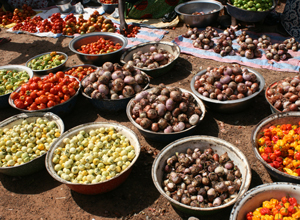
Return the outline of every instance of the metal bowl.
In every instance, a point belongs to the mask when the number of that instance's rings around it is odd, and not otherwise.
[[[57,54],[62,55],[66,58],[64,63],[60,64],[60,65],[50,69],[44,70],[34,70],[30,68],[33,72],[34,73],[38,75],[43,75],[51,73],[55,73],[64,68],[68,59],[68,55],[62,52],[55,51]],[[43,53],[38,55],[34,57],[33,57],[26,62],[25,66],[28,67],[28,65],[32,60],[37,58],[43,55],[49,54],[52,52],[45,52],[47,53]]]
[[[184,89],[180,88],[182,92],[186,92],[192,94],[195,99],[202,112],[202,114],[200,117],[199,123],[189,128],[179,132],[174,132],[166,134],[162,132],[154,132],[150,130],[142,128],[139,124],[135,122],[131,115],[132,105],[134,98],[130,100],[128,104],[127,103],[126,113],[128,118],[131,122],[139,131],[145,138],[154,141],[158,142],[169,143],[178,139],[181,138],[191,135],[195,132],[196,128],[196,126],[200,124],[200,123],[203,119],[205,115],[206,110],[204,105],[202,101],[189,91]],[[154,88],[152,88],[145,91],[149,91],[148,92],[152,90]]]
[[[61,13],[66,13],[70,12],[73,8],[72,3],[71,5],[72,1],[73,0],[55,0],[55,3],[56,5],[59,9]]]
[[[257,140],[262,137],[264,129],[269,127],[273,125],[288,124],[292,124],[298,125],[300,118],[300,112],[284,112],[286,113],[281,113],[273,114],[265,118],[258,123],[255,127],[252,132],[251,137],[252,148],[257,158],[264,166],[270,175],[277,179],[278,181],[289,182],[300,183],[300,177],[290,175],[280,171],[270,166],[267,162],[263,160],[259,153],[258,149],[259,147],[257,143]]]
[[[128,61],[133,59],[133,54],[137,52],[138,51],[142,51],[143,53],[148,52],[150,51],[150,47],[154,45],[155,46],[159,49],[161,48],[164,49],[173,55],[175,58],[173,61],[167,64],[155,69],[142,68],[136,67],[136,68],[141,70],[143,71],[150,76],[154,78],[161,76],[165,74],[172,69],[176,61],[180,54],[180,49],[178,45],[171,42],[161,41],[155,42],[157,41],[152,41],[150,42],[142,43],[132,47],[125,51],[122,55],[120,61],[122,64],[126,64]]]
[[[78,96],[79,92],[81,88],[81,84],[78,78],[69,75],[69,77],[75,78],[78,82],[80,86],[74,96],[73,96],[68,100],[67,101],[56,105],[52,107],[39,110],[29,111],[31,110],[21,109],[16,107],[13,100],[12,100],[10,96],[8,101],[10,106],[22,112],[28,113],[37,112],[44,112],[48,111],[58,115],[61,116],[63,116],[71,111],[75,106]],[[21,88],[20,86],[17,90],[14,91],[19,92]]]
[[[0,127],[1,129],[6,128],[11,128],[16,125],[20,124],[24,119],[26,119],[30,122],[34,121],[38,118],[42,118],[47,119],[50,121],[55,121],[61,133],[61,135],[64,131],[64,124],[61,118],[54,114],[50,112],[38,112],[34,113],[21,113],[17,115],[15,115],[4,120],[0,123]],[[21,165],[9,167],[0,167],[0,173],[2,173],[11,176],[23,176],[31,174],[40,170],[44,168],[45,166],[45,157],[47,153],[46,153],[28,162]]]
[[[201,136],[197,135],[183,138],[175,141],[171,143],[164,148],[160,152],[155,159],[152,166],[152,179],[156,188],[173,206],[175,208],[183,212],[193,216],[213,214],[223,209],[232,205],[237,201],[238,197],[242,196],[248,189],[250,185],[251,179],[251,168],[249,163],[245,155],[236,147],[230,143],[223,140],[219,138],[210,136]],[[237,197],[233,199],[229,202],[223,205],[216,207],[202,208],[198,207],[194,207],[186,205],[175,200],[168,196],[163,189],[162,185],[163,181],[164,168],[166,164],[167,159],[178,152],[185,152],[188,148],[192,149],[199,148],[202,153],[206,148],[211,148],[220,155],[226,152],[230,158],[239,168],[242,174],[242,184],[239,192]]]
[[[30,68],[20,65],[8,65],[6,66],[2,66],[1,65],[0,70],[13,70],[22,71],[26,71],[30,77],[31,79],[33,76],[33,72]],[[9,101],[8,103],[9,97],[11,93],[7,93],[9,94],[1,95],[0,98],[0,108],[10,107],[9,106]]]
[[[257,208],[261,207],[262,202],[268,200],[272,199],[276,199],[280,201],[282,197],[286,196],[287,197],[295,197],[299,202],[300,198],[300,185],[291,183],[284,183],[277,182],[273,183],[269,183],[258,186],[250,190],[238,199],[233,208],[230,215],[230,220],[242,220],[246,219],[247,212],[253,212]]]
[[[104,100],[94,99],[84,93],[83,88],[82,86],[82,88],[82,95],[88,99],[96,108],[102,111],[112,111],[114,112],[126,109],[126,107],[128,103],[134,96],[134,95],[130,97],[126,98],[113,100],[111,99],[102,99]],[[150,79],[142,70],[141,73],[145,75],[147,77],[148,81],[148,82],[143,89],[144,90],[148,88],[149,87]]]
[[[267,15],[275,8],[275,1],[273,0],[273,4],[271,8],[267,11],[250,11],[246,10],[236,7],[231,4],[230,0],[228,0],[227,5],[226,7],[227,11],[230,15],[238,20],[245,22],[258,22],[264,20]]]
[[[115,11],[115,8],[118,8],[118,4],[109,4],[101,3],[101,1],[99,0],[98,1],[102,6],[102,7],[105,12],[105,13],[109,13],[109,14]]]
[[[58,181],[67,185],[70,189],[82,194],[98,194],[108,192],[114,189],[126,180],[139,156],[141,147],[138,138],[134,132],[128,128],[122,125],[114,123],[104,122],[94,122],[80,125],[69,130],[59,137],[55,142],[49,151],[46,157],[46,168],[49,173],[52,177]],[[93,184],[84,184],[72,183],[67,181],[63,179],[58,175],[54,169],[52,160],[55,149],[65,144],[63,142],[64,138],[70,138],[78,134],[79,131],[83,130],[87,132],[93,129],[97,129],[101,127],[108,128],[112,126],[120,133],[126,136],[129,140],[131,144],[135,149],[136,156],[131,162],[131,164],[123,171],[121,173],[110,179],[99,183]]]
[[[212,0],[196,0],[198,1],[193,1],[187,2],[180,4],[177,6],[175,8],[176,13],[179,14],[179,18],[185,23],[191,27],[206,27],[212,25],[217,19],[219,15],[219,13],[224,7],[220,2]],[[191,14],[195,12],[203,12],[206,14],[202,15],[193,15]],[[216,11],[212,13],[208,13],[212,11],[212,10],[216,10]]]
[[[194,94],[196,94],[205,104],[211,110],[219,112],[232,113],[241,111],[249,107],[252,103],[254,99],[257,95],[261,93],[264,88],[265,84],[265,81],[262,75],[256,71],[249,68],[247,68],[248,70],[256,75],[260,85],[259,86],[259,91],[258,91],[253,94],[242,99],[233,100],[221,101],[214,99],[208,98],[202,95],[194,88],[195,78],[196,76],[200,76],[206,73],[206,70],[203,70],[198,73],[193,77],[191,81],[190,86]]]
[[[69,46],[70,50],[77,54],[78,58],[84,63],[87,64],[91,64],[99,66],[108,61],[111,62],[119,62],[120,57],[122,53],[128,42],[126,38],[120,34],[115,33],[103,32],[93,32],[76,37],[70,41]],[[86,54],[76,51],[83,45],[84,45],[95,42],[101,38],[103,38],[106,40],[111,40],[114,44],[119,43],[123,46],[118,50],[110,53],[104,54]]]

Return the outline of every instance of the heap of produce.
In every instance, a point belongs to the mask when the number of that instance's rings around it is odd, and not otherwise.
[[[74,67],[69,70],[65,71],[65,74],[70,75],[76,77],[81,81],[86,75],[88,75],[96,70],[96,69],[90,66],[87,66],[89,67],[83,65],[83,66]]]
[[[112,100],[127,98],[132,96],[137,93],[142,91],[149,82],[148,77],[138,69],[134,68],[133,66],[127,65],[123,66],[123,67],[116,63],[106,62],[94,72],[85,77],[82,81],[82,84],[84,93],[94,99],[114,99]]]
[[[45,54],[33,59],[28,62],[27,67],[31,68],[33,70],[46,70],[54,68],[66,62],[66,58],[63,54],[59,54],[55,51],[48,54]]]
[[[225,66],[223,65],[217,68],[208,67],[206,73],[200,76],[200,75],[195,76],[195,81],[194,86],[195,90],[202,95],[208,98],[215,99],[222,101],[240,99],[251,95],[259,90],[259,82],[256,75],[248,70],[248,69],[237,64],[234,64],[230,66]]]
[[[134,26],[136,25],[129,24],[127,30],[124,31],[124,36],[128,37],[128,38],[132,37],[136,37],[137,33],[138,33],[140,28],[139,26]],[[118,28],[117,33],[121,34],[120,33],[120,30]]]
[[[248,212],[246,215],[246,219],[248,220],[265,219],[299,219],[300,217],[300,204],[298,204],[297,199],[293,197],[288,196],[284,196],[279,200],[273,198],[269,200],[266,200],[262,202],[262,206],[252,211],[254,212]]]
[[[142,128],[156,132],[162,132],[166,133],[179,132],[189,128],[197,124],[200,120],[202,113],[200,108],[194,98],[192,94],[187,92],[182,92],[180,88],[174,87],[167,87],[161,83],[159,86],[155,87],[149,91],[143,91],[137,94],[135,98],[132,103],[130,112],[132,117],[138,125],[139,124]]]
[[[225,56],[230,55],[234,55],[235,53],[235,52],[232,46],[232,40],[227,38],[230,38],[225,35],[222,35],[217,41],[216,45],[213,49],[215,53],[219,53],[222,57]]]
[[[229,27],[223,31],[224,32],[219,35],[221,36],[225,35],[227,39],[232,40],[234,40],[236,38],[236,34],[235,32],[237,28],[237,26],[231,26]]]
[[[0,128],[0,167],[9,167],[21,165],[30,161],[44,154],[49,150],[51,145],[60,135],[60,131],[56,123],[45,118],[38,118],[34,121],[30,122],[30,118],[25,119],[20,123],[15,125],[11,128]]]
[[[253,39],[244,31],[243,30],[242,34],[237,37],[237,41],[240,46],[240,47],[238,50],[240,56],[244,57],[244,56],[249,59],[258,58],[256,57],[261,57],[261,51],[258,49],[257,44],[258,46],[258,41],[257,39]]]
[[[263,35],[259,37],[258,40],[257,47],[263,49],[267,49],[268,47],[271,43],[271,41],[270,37],[266,35]]]
[[[120,43],[115,43],[111,40],[107,39],[105,39],[102,37],[101,37],[95,42],[89,43],[85,45],[81,45],[80,48],[77,49],[78,52],[86,54],[105,54],[113,52],[118,50],[123,47],[122,46]]]
[[[233,0],[231,1],[234,6],[248,11],[254,11],[261,12],[270,10],[273,5],[273,0],[257,1],[247,1],[237,0]]]
[[[288,53],[287,45],[282,43],[280,44],[276,43],[272,45],[269,45],[267,49],[265,51],[267,60],[273,60],[277,61],[277,62],[281,60],[283,61],[288,59],[292,57],[291,54]]]
[[[158,48],[157,46],[153,45],[149,48],[149,51],[145,52],[139,51],[133,54],[132,58],[133,59],[128,61],[126,65],[133,66],[140,68],[147,69],[155,69],[166,65],[172,62],[175,58],[173,54],[162,48]]]
[[[300,103],[299,97],[300,93],[299,94],[300,88],[300,76],[297,75],[293,77],[288,77],[282,80],[281,80],[274,84],[269,87],[266,92],[266,97],[269,102],[273,107],[279,111],[285,112],[290,111],[299,111]]]
[[[286,44],[287,49],[291,49],[293,51],[298,51],[300,47],[299,43],[296,41],[294,37],[287,39],[282,42],[285,44]]]
[[[165,193],[173,199],[188,206],[205,208],[208,207],[216,207],[227,203],[237,197],[240,188],[242,184],[242,175],[239,169],[228,156],[227,152],[221,155],[214,152],[213,149],[209,148],[201,152],[199,148],[192,149],[188,148],[185,152],[179,152],[167,159],[165,168],[164,169],[164,174],[163,185]]]
[[[189,27],[186,33],[185,32],[182,36],[186,38],[190,38],[190,39],[194,40],[198,37],[200,33],[199,31],[196,27],[192,28]],[[219,35],[217,31],[213,28],[211,26],[207,26],[205,30],[201,31],[201,33],[210,35],[212,39],[213,36],[214,37],[218,37]]]
[[[63,146],[57,147],[54,151],[52,160],[56,173],[63,179],[72,183],[89,184],[94,184],[108,180],[122,173],[131,163],[131,162],[136,156],[134,147],[130,143],[129,139],[124,135],[120,133],[113,127],[108,128],[100,127],[100,128],[87,131],[83,130],[79,131],[78,134],[71,137],[64,138],[63,142]]]
[[[34,77],[28,80],[28,82],[22,85],[20,89],[15,92],[11,93],[10,97],[13,101],[16,108],[28,110],[32,111],[36,110],[40,110],[52,107],[65,102],[74,96],[77,92],[80,86],[80,81],[73,77],[66,75],[61,71],[60,71],[55,74],[50,73],[46,76],[42,78],[38,77]]]
[[[3,11],[2,7],[1,9],[0,7],[0,24],[5,25],[7,25],[13,23],[18,23],[22,22],[28,18],[29,18],[37,13],[29,6],[25,4],[22,7],[22,9],[15,8],[13,12],[7,11]]]
[[[211,28],[213,27],[208,26],[205,30],[197,34],[198,36],[195,40],[193,35],[191,35],[191,39],[195,41],[193,41],[193,46],[196,48],[203,49],[207,50],[213,47],[214,43],[212,39],[213,38],[217,36],[218,36],[218,34],[215,29]]]
[[[278,170],[290,175],[295,176],[300,176],[300,145],[299,147],[298,142],[300,135],[300,123],[296,124],[283,124],[273,125],[268,127],[264,129],[262,137],[257,140],[257,143],[259,147],[258,150],[263,160],[267,162],[271,166]]]
[[[0,70],[0,95],[3,95],[11,93],[24,83],[28,82],[29,78],[30,78],[29,74],[25,71],[9,70],[4,69]]]

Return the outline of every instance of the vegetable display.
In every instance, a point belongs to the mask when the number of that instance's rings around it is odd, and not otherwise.
[[[51,73],[46,76],[42,78],[38,77],[33,77],[26,83],[21,86],[20,90],[11,93],[10,97],[13,101],[16,108],[29,110],[33,111],[38,110],[49,108],[67,101],[74,96],[80,87],[80,83],[75,77],[71,77],[64,74],[61,70],[55,74]]]
[[[297,75],[293,77],[288,77],[282,80],[279,80],[277,83],[273,84],[267,88],[266,93],[266,97],[269,102],[273,107],[279,111],[285,112],[290,111],[299,111],[300,102],[299,97],[300,86],[299,81],[300,83],[300,77]]]
[[[149,52],[145,52],[139,51],[133,54],[132,59],[127,62],[128,65],[132,65],[138,67],[138,68],[151,69],[155,69],[171,63],[175,58],[171,53],[166,50],[162,48],[157,48],[157,47],[153,45],[149,48]]]
[[[226,151],[222,156],[214,152],[213,149],[209,148],[201,152],[199,148],[192,149],[188,148],[185,152],[176,152],[176,154],[168,158],[164,170],[163,187],[166,194],[175,200],[189,206],[205,208],[208,207],[215,207],[227,203],[237,197],[240,188],[242,183],[242,175],[239,169],[228,156]]]
[[[3,95],[11,93],[24,83],[28,82],[28,81],[30,77],[28,73],[24,70],[25,71],[9,70],[3,69],[1,70],[0,71],[0,95]]]
[[[139,31],[140,27],[130,24],[129,23],[128,28],[125,32],[124,30],[124,36],[129,37],[127,38],[133,37],[137,36],[136,35]],[[118,28],[117,33],[121,34],[120,33],[120,30]]]
[[[263,130],[263,136],[256,141],[259,146],[258,150],[263,160],[267,162],[271,166],[278,170],[293,176],[300,176],[300,146],[298,145],[298,141],[300,137],[300,121],[298,125],[286,124],[277,125],[273,125]]]
[[[27,65],[27,66],[33,70],[46,70],[54,68],[66,62],[66,58],[65,56],[54,51],[48,54],[42,55],[29,61]]]
[[[135,121],[138,124],[143,128],[155,132],[162,132],[166,133],[179,132],[190,127],[196,125],[200,120],[200,116],[203,114],[200,108],[197,104],[192,94],[183,92],[179,88],[175,87],[167,87],[162,84],[158,86],[149,91],[143,91],[137,94],[133,100],[130,112],[131,112],[131,116]]]
[[[11,128],[4,127],[0,129],[0,167],[8,167],[21,165],[30,161],[44,154],[49,150],[52,143],[56,139],[60,136],[60,131],[56,123],[45,118],[37,118],[35,121],[31,122],[27,119],[25,119],[20,123],[15,125]]]
[[[113,99],[113,100],[126,98],[131,97],[135,94],[142,91],[149,82],[148,77],[139,70],[129,65],[121,66],[117,63],[106,62],[94,72],[90,74],[82,80],[82,84],[84,93],[94,99]]]
[[[207,72],[204,74],[195,76],[195,80],[194,87],[200,94],[208,98],[215,99],[221,101],[241,99],[251,95],[259,90],[259,81],[257,80],[257,76],[246,68],[242,67],[238,64],[234,64],[230,66],[225,66],[223,65],[217,68],[209,67],[207,68]]]
[[[92,68],[94,67],[88,67],[80,66],[78,67],[74,67],[67,71],[65,71],[65,74],[70,75],[76,77],[81,81],[86,75],[88,75],[96,70],[96,69]]]
[[[128,139],[124,135],[120,134],[114,127],[107,128],[101,127],[100,128],[87,131],[81,130],[78,134],[63,140],[63,146],[60,146],[55,149],[52,160],[54,169],[61,178],[72,183],[89,184],[93,184],[105,181],[116,176],[126,169],[131,163],[131,162],[135,157],[135,150]]]
[[[8,11],[4,11],[3,8],[0,8],[0,24],[5,25],[7,25],[13,23],[19,23],[36,14],[37,14],[31,7],[26,4],[25,3],[22,7],[22,9],[15,8],[13,12]]]
[[[233,5],[239,8],[250,11],[259,11],[257,12],[267,11],[273,6],[273,2],[272,0],[258,1],[251,1],[253,0],[248,1],[236,0],[232,0]]]
[[[245,220],[254,220],[267,219],[271,219],[275,220],[278,219],[295,220],[300,218],[300,206],[298,203],[297,199],[293,197],[285,197],[287,196],[283,197],[279,200],[272,198],[273,199],[263,201],[261,207],[257,208],[252,212],[248,212],[246,216]]]
[[[109,40],[105,40],[104,38],[100,37],[100,39],[95,42],[86,44],[87,45],[81,45],[79,49],[77,49],[78,52],[86,54],[104,54],[111,53],[111,52],[119,50],[122,46],[120,43],[114,43],[113,41]]]

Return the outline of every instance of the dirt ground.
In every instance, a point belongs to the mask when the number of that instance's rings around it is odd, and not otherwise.
[[[120,186],[109,193],[91,196],[82,195],[70,190],[67,186],[58,182],[51,177],[45,169],[32,175],[21,177],[12,177],[0,174],[0,219],[114,219],[131,219],[135,220],[146,219],[188,219],[188,215],[178,212],[164,197],[159,194],[152,181],[151,174],[151,166],[155,157],[166,144],[146,140],[129,121],[124,111],[117,113],[99,111],[80,95],[79,99],[73,111],[63,118],[66,130],[81,124],[96,121],[107,121],[120,123],[132,129],[138,135],[142,148],[141,153],[128,179]],[[214,112],[208,109],[203,122],[199,125],[195,134],[200,135],[208,135],[221,138],[237,146],[247,157],[251,166],[252,175],[251,188],[264,183],[268,183],[273,181],[263,166],[256,158],[251,148],[250,137],[254,126],[265,117],[271,114],[270,108],[264,97],[263,91],[250,108],[240,113],[228,114]],[[0,37],[11,37],[11,42],[0,46],[0,65],[6,65],[13,64],[24,65],[28,59],[38,54],[55,50],[64,52],[69,56],[67,67],[82,64],[76,55],[69,50],[68,45],[71,39],[63,37],[57,38],[42,38],[21,34],[9,34],[3,28]],[[217,67],[223,63],[202,59],[187,55],[181,54],[172,71],[167,75],[151,80],[152,85],[163,83],[167,85],[177,86],[191,91],[190,86],[190,81],[195,73],[201,69],[210,66]],[[262,74],[267,85],[274,81],[287,76],[292,76],[296,73],[280,72],[263,69],[255,69]],[[219,213],[209,216],[198,217],[202,220],[229,219],[232,206]],[[170,29],[164,40],[170,41],[185,32],[187,28],[184,24],[180,24],[174,31]],[[0,110],[0,121],[20,112],[10,107]],[[276,31],[276,26],[265,26],[261,24],[256,24],[255,31],[268,30]],[[276,11],[282,12],[284,4],[280,4]]]

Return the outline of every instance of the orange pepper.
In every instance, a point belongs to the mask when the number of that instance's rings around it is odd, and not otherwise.
[[[288,209],[284,207],[283,206],[280,210],[280,214],[284,216],[288,215]]]

